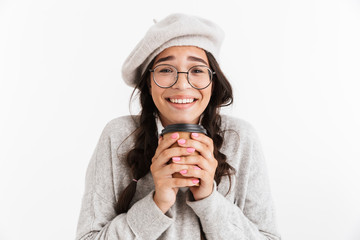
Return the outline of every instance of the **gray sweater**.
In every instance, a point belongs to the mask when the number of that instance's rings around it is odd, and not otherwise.
[[[243,120],[222,115],[222,130],[224,130],[224,142],[221,150],[227,157],[228,163],[236,169],[236,174],[231,177],[232,185],[228,195],[229,181],[227,176],[223,177],[219,185],[214,187],[212,194],[206,198],[198,201],[190,201],[188,188],[178,191],[176,202],[165,215],[153,201],[154,185],[151,172],[138,181],[136,192],[128,212],[117,215],[114,209],[119,193],[133,180],[129,169],[125,162],[126,153],[134,146],[134,137],[132,133],[137,126],[130,116],[120,117],[112,120],[104,128],[90,162],[87,170],[85,188],[77,229],[76,239],[106,240],[125,239],[200,239],[200,224],[208,240],[231,239],[255,240],[260,239],[280,239],[277,229],[274,211],[266,168],[259,140],[256,133],[251,125]]]

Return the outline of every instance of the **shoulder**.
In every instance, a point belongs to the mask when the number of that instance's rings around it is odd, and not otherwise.
[[[113,139],[122,139],[127,137],[133,133],[136,129],[138,125],[139,116],[135,115],[125,115],[127,116],[123,116],[117,117],[107,122],[102,132],[102,137],[107,137]]]
[[[243,119],[231,116],[221,115],[221,131],[223,135],[224,143],[224,148],[230,147],[234,152],[234,149],[242,150],[251,149],[255,144],[259,146],[260,142],[257,132],[251,123]]]
[[[127,116],[123,116],[117,117],[107,122],[105,129],[117,129],[126,127],[129,128],[136,128],[138,124],[139,116],[135,115],[125,115]]]
[[[243,138],[246,137],[256,137],[257,134],[255,129],[252,124],[247,121],[243,119],[231,116],[225,115],[221,115],[221,130],[225,132],[232,131],[236,132],[239,136]]]

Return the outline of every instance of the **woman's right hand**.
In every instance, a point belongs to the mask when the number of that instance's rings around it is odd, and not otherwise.
[[[179,133],[172,133],[174,134],[169,134],[164,137],[160,137],[157,149],[153,158],[152,159],[152,164],[150,168],[153,177],[155,188],[154,201],[163,213],[167,212],[170,208],[176,201],[176,196],[179,187],[187,187],[194,186],[198,183],[198,179],[194,178],[173,178],[172,175],[173,173],[178,172],[189,169],[193,165],[176,164],[174,160],[175,159],[181,156],[185,156],[190,155],[193,151],[186,148],[178,147],[169,148],[179,139]],[[169,164],[168,163],[170,159],[174,159]]]

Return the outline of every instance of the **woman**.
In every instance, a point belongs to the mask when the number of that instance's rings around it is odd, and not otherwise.
[[[223,38],[223,31],[212,22],[197,17],[180,14],[173,14],[152,26],[124,63],[123,68],[123,77],[125,82],[139,91],[142,110],[139,116],[119,117],[109,122],[104,129],[89,165],[86,176],[86,186],[77,231],[77,239],[251,239],[280,239],[276,229],[274,213],[264,161],[257,136],[251,125],[242,120],[219,114],[220,107],[231,104],[233,99],[231,86],[221,71],[216,60]],[[184,140],[176,133],[161,136],[161,132],[164,127],[178,123],[202,124],[207,131],[207,135],[192,133],[190,139]],[[179,173],[188,178],[171,177],[175,173]],[[178,142],[179,147],[169,147]],[[193,155],[194,150],[200,154]]]

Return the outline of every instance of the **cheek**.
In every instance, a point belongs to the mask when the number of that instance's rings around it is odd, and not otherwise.
[[[210,100],[212,93],[212,85],[207,88],[208,89],[203,90],[202,94],[203,98],[203,99],[206,103],[207,105]]]
[[[151,84],[150,93],[154,102],[157,107],[161,100],[161,98],[163,91],[162,89],[156,86],[153,86],[153,84]]]
[[[156,89],[154,87],[152,82],[151,82],[148,84],[149,86],[150,95],[152,96],[153,100],[155,100],[154,97],[155,95],[156,97]]]

